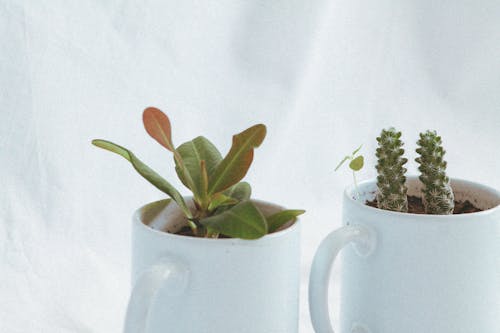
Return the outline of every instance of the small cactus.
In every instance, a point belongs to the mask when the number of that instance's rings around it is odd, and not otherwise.
[[[404,153],[403,144],[400,138],[402,134],[391,127],[386,130],[382,130],[381,135],[377,139],[379,146],[376,150],[376,157],[379,159],[376,167],[378,173],[377,182],[378,191],[377,192],[377,200],[378,208],[400,212],[408,212],[407,190],[405,173],[407,170],[403,166],[408,160],[402,156]]]
[[[416,151],[420,156],[414,160],[421,165],[417,168],[421,173],[419,178],[424,185],[422,198],[425,210],[427,214],[449,215],[453,213],[454,205],[454,195],[450,185],[450,181],[445,172],[447,163],[443,159],[445,152],[442,146],[441,137],[434,131],[428,131],[424,133],[420,133],[420,138],[417,143],[419,147]]]

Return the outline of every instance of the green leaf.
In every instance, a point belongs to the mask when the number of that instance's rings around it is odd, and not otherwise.
[[[245,182],[239,182],[223,192],[221,193],[226,196],[230,197],[236,201],[236,203],[243,201],[250,200],[251,194],[251,187],[249,183]],[[231,207],[228,205],[221,205],[216,209],[215,214],[220,214]],[[217,196],[218,194],[213,195]]]
[[[345,156],[342,160],[337,166],[334,171],[337,171],[347,160],[351,160],[350,167],[352,169],[351,165],[356,158],[355,159],[355,155],[359,152],[363,145],[360,145],[358,148],[353,151],[351,156]],[[357,161],[356,163],[358,163]]]
[[[232,147],[224,159],[218,164],[210,178],[209,191],[209,195],[221,192],[240,181],[246,174],[252,162],[254,148],[259,147],[266,135],[266,127],[261,124],[253,126],[242,132],[233,136]]]
[[[172,201],[172,199],[168,198],[170,199],[165,199],[153,202],[148,204],[143,207],[142,214],[142,219],[145,223],[150,222],[168,206]]]
[[[208,207],[208,211],[212,211],[220,207],[224,206],[237,204],[239,201],[231,197],[225,195],[221,193],[216,193],[212,198]]]
[[[96,146],[115,153],[122,156],[130,162],[138,173],[147,180],[154,186],[168,195],[176,202],[188,218],[192,218],[191,213],[186,204],[181,194],[168,182],[137,158],[132,152],[125,148],[111,142],[104,140],[93,140],[92,144]]]
[[[220,214],[209,217],[201,220],[200,223],[206,227],[221,234],[232,237],[246,239],[256,239],[266,235],[268,229],[265,217],[262,214],[250,201],[245,201],[236,205]]]
[[[200,163],[200,180],[201,186],[200,190],[202,195],[202,197],[205,201],[207,199],[208,187],[208,174],[207,172],[205,160],[201,160]]]
[[[337,166],[334,170],[335,171],[337,171],[344,163],[346,161],[352,157],[348,156],[345,156],[343,160],[342,158],[342,160]]]
[[[192,140],[184,143],[176,149],[183,162],[184,170],[176,160],[176,171],[179,178],[183,183],[185,185],[192,190],[196,198],[202,196],[200,166],[201,161],[204,160],[208,177],[210,180],[210,175],[218,164],[222,160],[222,156],[215,146],[207,139],[204,137],[200,136]],[[193,187],[195,188],[191,188],[187,179],[186,180],[186,175],[192,179]]]
[[[351,156],[354,157],[361,149],[363,145],[360,145],[357,149],[353,151]]]
[[[296,217],[306,212],[303,210],[284,210],[267,217],[268,229],[269,233],[275,232],[277,230],[281,227],[286,223],[292,220],[296,219]]]
[[[358,156],[350,162],[349,166],[353,171],[357,171],[361,170],[364,164],[364,160],[363,156]]]
[[[246,182],[240,182],[234,185],[224,192],[225,195],[235,199],[239,201],[242,201],[249,200],[251,196],[251,192],[252,192],[250,184]]]

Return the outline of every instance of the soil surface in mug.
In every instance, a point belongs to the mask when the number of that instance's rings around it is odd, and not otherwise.
[[[415,196],[408,196],[408,213],[419,214],[426,214],[422,200],[422,198]],[[467,201],[461,202],[455,201],[455,205],[454,209],[453,214],[461,214],[478,212],[482,211],[482,210],[473,205],[470,201],[466,200]],[[375,200],[365,202],[366,205],[376,208],[378,208],[376,198]]]
[[[196,237],[193,233],[191,228],[187,226],[184,226],[178,231],[173,234],[185,236]],[[216,238],[221,239],[232,238],[221,234]]]

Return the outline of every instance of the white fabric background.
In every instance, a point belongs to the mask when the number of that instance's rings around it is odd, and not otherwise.
[[[403,131],[410,159],[419,130],[436,129],[444,138],[450,175],[499,187],[500,135],[500,2],[494,0],[472,1],[463,0],[423,1],[298,0],[140,1],[43,1],[0,0],[0,332],[16,333],[37,332],[119,332],[129,291],[130,214],[140,205],[163,195],[139,177],[126,161],[89,145],[92,138],[107,138],[124,145],[179,186],[167,152],[147,136],[141,125],[142,108],[153,105],[165,110],[172,120],[174,141],[179,144],[202,133],[227,152],[232,135],[259,121],[267,124],[269,135],[257,152],[248,180],[253,183],[254,197],[309,211],[302,219],[303,232],[301,333],[312,332],[307,309],[307,277],[312,256],[322,237],[340,225],[341,190],[352,181],[349,172],[332,172],[337,161],[362,142],[368,163],[360,178],[374,177],[374,140],[381,128],[393,125]],[[415,173],[415,162],[409,162],[409,170]],[[332,302],[338,297],[334,287]]]

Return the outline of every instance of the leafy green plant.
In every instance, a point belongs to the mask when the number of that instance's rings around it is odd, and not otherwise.
[[[361,144],[360,146],[351,153],[351,155],[346,155],[337,166],[334,171],[337,171],[345,162],[349,160],[350,162],[348,166],[352,170],[353,180],[355,187],[358,198],[360,194],[359,192],[358,185],[358,184],[356,176],[356,172],[360,171],[363,168],[364,164],[364,159],[363,155],[357,155],[360,150],[361,150],[362,146]]]
[[[378,147],[376,150],[376,156],[378,160],[376,167],[378,173],[377,180],[377,203],[379,208],[399,212],[408,212],[407,190],[405,173],[408,170],[402,166],[409,160],[401,156],[404,154],[403,144],[401,140],[401,133],[392,128],[382,130],[381,135],[377,137]]]
[[[445,152],[442,146],[442,142],[441,137],[437,135],[436,131],[428,131],[424,133],[420,133],[420,137],[417,143],[419,147],[415,150],[420,156],[414,160],[419,164],[419,170],[421,174],[419,178],[424,185],[422,199],[426,213],[444,215],[452,214],[454,209],[454,196],[449,179],[446,175],[446,169],[447,163],[443,159]]]
[[[139,174],[161,191],[165,193],[177,204],[188,219],[188,224],[194,236],[216,238],[220,235],[245,239],[255,239],[277,230],[287,222],[294,219],[305,211],[301,210],[285,210],[266,217],[253,203],[250,199],[251,193],[251,186],[247,183],[241,181],[246,174],[253,160],[254,154],[254,149],[260,146],[266,136],[266,127],[262,124],[255,125],[233,136],[232,145],[228,153],[224,158],[215,146],[206,137],[200,136],[177,147],[173,145],[170,121],[166,114],[154,107],[144,109],[143,118],[144,126],[148,134],[160,144],[172,153],[178,178],[192,192],[195,209],[190,210],[184,198],[176,188],[140,160],[129,150],[109,141],[98,139],[92,141],[93,145],[115,153],[127,159]]]

